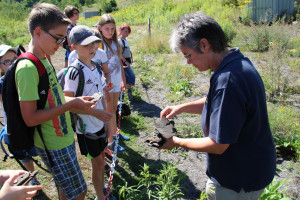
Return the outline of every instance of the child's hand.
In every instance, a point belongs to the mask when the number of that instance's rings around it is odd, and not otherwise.
[[[104,89],[105,94],[112,90],[113,88],[113,83],[110,82],[110,83],[105,86]]]
[[[86,110],[90,110],[94,108],[96,106],[97,102],[90,101],[95,97],[89,96],[80,96],[82,97],[77,97],[73,100],[74,102],[74,108]]]
[[[105,98],[106,102],[110,102],[110,92],[113,88],[113,83],[109,83],[108,85],[104,87]]]
[[[13,200],[17,200],[30,199],[35,195],[37,190],[39,190],[43,188],[42,186],[14,186],[14,184],[16,181],[17,177],[23,173],[24,172],[18,172],[10,174],[10,177],[6,180],[1,189],[0,194],[0,199]]]
[[[126,84],[123,83],[125,82],[121,82],[121,88],[122,92],[125,92],[126,90]]]
[[[112,117],[112,113],[102,110],[98,109],[100,110],[97,109],[97,114],[93,115],[96,117],[100,120],[104,122],[105,123],[109,123]]]

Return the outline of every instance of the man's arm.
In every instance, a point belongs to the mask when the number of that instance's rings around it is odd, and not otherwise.
[[[204,152],[221,155],[222,154],[226,151],[230,144],[219,144],[215,142],[215,141],[208,137],[202,138],[179,138],[175,136],[172,137],[166,140],[166,143],[159,149],[171,149],[175,147],[180,147],[196,151],[200,152]]]
[[[169,106],[165,108],[165,109],[161,111],[160,117],[166,116],[167,120],[168,119],[179,114],[183,113],[183,112],[195,114],[202,114],[202,112],[206,99],[206,97],[205,97],[196,101],[183,104],[182,104],[175,106]]]

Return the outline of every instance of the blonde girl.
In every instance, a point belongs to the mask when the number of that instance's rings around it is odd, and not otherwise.
[[[118,42],[118,40],[115,21],[112,16],[108,14],[103,14],[100,18],[97,24],[97,27],[101,34],[102,38],[102,42],[100,48],[106,52],[108,59],[108,67],[111,80],[113,87],[111,91],[112,98],[111,99],[111,104],[113,109],[112,111],[113,115],[111,125],[109,128],[109,142],[108,146],[111,146],[113,143],[113,135],[116,134],[117,127],[116,120],[116,111],[118,107],[118,103],[119,97],[121,90],[125,92],[126,86],[126,80],[124,70],[121,63],[122,52]],[[125,151],[125,148],[119,146],[118,151],[120,152]]]

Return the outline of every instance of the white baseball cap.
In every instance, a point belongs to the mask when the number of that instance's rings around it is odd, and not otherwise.
[[[17,55],[17,49],[14,47],[8,46],[10,45],[0,45],[0,57],[1,57],[7,53],[7,51],[14,51]]]

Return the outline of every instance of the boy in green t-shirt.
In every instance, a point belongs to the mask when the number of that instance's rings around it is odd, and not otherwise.
[[[54,54],[63,43],[67,31],[67,27],[71,22],[59,8],[52,4],[42,3],[36,5],[32,10],[28,18],[28,25],[31,36],[31,40],[28,52],[32,53],[43,63],[48,75],[50,88],[49,89],[46,103],[44,109],[37,109],[37,100],[39,99],[38,88],[39,76],[36,68],[32,62],[26,59],[19,61],[16,70],[16,82],[22,116],[27,126],[35,126],[41,124],[41,128],[43,137],[51,158],[54,163],[52,168],[50,164],[43,143],[36,129],[34,135],[34,143],[37,153],[42,159],[49,169],[55,181],[59,188],[59,193],[60,199],[74,199],[79,200],[84,198],[86,194],[87,188],[77,160],[74,141],[74,132],[72,128],[69,111],[75,112],[79,112],[92,109],[96,104],[90,101],[94,97],[82,97],[80,98],[64,97],[61,87],[56,78],[55,71],[51,64],[45,56]]]

